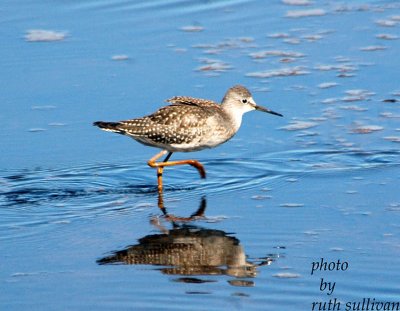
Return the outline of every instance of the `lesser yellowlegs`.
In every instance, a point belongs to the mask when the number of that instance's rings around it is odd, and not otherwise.
[[[148,165],[157,169],[158,189],[162,193],[162,175],[164,167],[169,166],[188,164],[196,167],[203,179],[206,175],[205,170],[202,164],[196,160],[168,161],[173,152],[190,152],[218,146],[233,137],[240,127],[243,114],[249,111],[257,110],[280,116],[281,114],[257,105],[248,89],[240,85],[232,87],[227,91],[220,104],[210,100],[181,96],[177,96],[167,100],[171,104],[161,108],[154,113],[144,117],[118,122],[108,122],[98,121],[93,124],[104,130],[126,135],[145,145],[156,147],[163,150],[148,161]],[[166,158],[161,162],[155,162],[166,153]]]

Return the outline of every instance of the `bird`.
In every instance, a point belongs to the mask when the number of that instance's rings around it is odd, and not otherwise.
[[[168,161],[174,152],[192,152],[215,147],[224,143],[233,137],[241,126],[243,113],[256,110],[282,117],[283,115],[262,106],[257,105],[248,89],[241,85],[235,85],[227,90],[220,104],[211,100],[184,96],[176,96],[166,100],[170,104],[162,107],[152,114],[142,117],[116,122],[97,121],[92,124],[103,130],[125,135],[134,139],[144,145],[158,148],[162,150],[146,162],[149,166],[157,169],[157,189],[160,194],[163,190],[163,182],[162,178],[164,167],[187,164],[196,168],[203,179],[207,176],[203,165],[199,161],[191,159],[187,160]],[[167,155],[161,162],[157,162],[163,155]]]

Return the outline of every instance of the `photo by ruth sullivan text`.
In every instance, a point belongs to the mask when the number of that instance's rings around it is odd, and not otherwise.
[[[381,301],[375,298],[363,298],[359,300],[349,301],[345,302],[335,297],[332,297],[337,287],[336,282],[320,276],[319,289],[321,293],[324,293],[331,298],[326,301],[315,301],[311,303],[311,311],[333,310],[358,311],[400,311],[400,301]],[[312,262],[311,267],[311,276],[320,273],[342,273],[348,271],[349,267],[349,263],[340,259],[333,261],[325,260],[324,258],[320,258],[320,260]]]
[[[356,301],[340,302],[337,298],[333,298],[328,301],[322,302],[312,302],[312,310],[330,310],[361,311],[391,311],[396,310],[396,311],[400,310],[400,302],[378,301],[374,298],[364,298],[360,301]]]

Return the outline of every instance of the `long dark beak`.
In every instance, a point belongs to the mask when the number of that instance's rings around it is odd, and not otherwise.
[[[258,105],[253,106],[255,107],[255,109],[260,111],[268,113],[282,117],[283,117],[283,115],[279,113],[275,112],[271,110]]]

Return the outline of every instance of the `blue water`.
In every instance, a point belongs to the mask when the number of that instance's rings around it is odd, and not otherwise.
[[[315,1],[307,6],[289,5],[289,1],[97,1],[80,2],[4,1],[1,12],[2,28],[0,114],[0,307],[5,310],[82,310],[86,309],[159,310],[312,310],[312,303],[337,298],[343,311],[347,302],[360,302],[364,297],[387,302],[399,301],[400,197],[398,190],[400,171],[400,85],[398,81],[400,5],[393,1]],[[245,115],[240,131],[232,140],[216,149],[187,154],[173,154],[175,159],[194,158],[200,160],[207,170],[207,179],[202,181],[192,167],[165,168],[165,191],[161,198],[157,193],[155,172],[145,162],[158,151],[121,136],[100,131],[91,125],[96,120],[120,120],[149,114],[164,104],[164,100],[178,94],[220,100],[229,87],[239,83],[249,87],[256,102],[283,114],[284,118],[254,112]],[[327,262],[348,262],[347,271],[318,271],[311,275],[311,265],[323,258]],[[331,296],[320,290],[321,277],[326,282],[337,282]],[[164,214],[187,218],[201,208],[203,213],[188,220],[168,218]],[[36,29],[51,31],[34,37]]]

